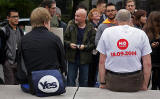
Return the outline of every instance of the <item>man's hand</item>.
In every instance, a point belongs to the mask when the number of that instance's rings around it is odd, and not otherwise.
[[[153,43],[150,45],[154,48],[159,46],[159,42],[153,42]]]
[[[70,47],[73,49],[76,49],[77,48],[76,44],[72,43],[70,43]]]
[[[107,88],[106,84],[100,84],[99,88],[106,89]]]
[[[145,91],[149,88],[146,87],[148,86],[143,84],[141,90]]]
[[[78,49],[83,50],[84,49],[84,45],[83,44],[79,46],[81,47]]]

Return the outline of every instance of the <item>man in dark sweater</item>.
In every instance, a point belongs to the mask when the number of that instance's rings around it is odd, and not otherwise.
[[[30,18],[31,19],[31,23],[33,30],[23,37],[21,43],[21,50],[24,61],[25,67],[21,67],[22,65],[19,66],[18,77],[21,83],[27,83],[27,78],[25,78],[21,76],[25,76],[20,73],[25,73],[24,68],[26,68],[28,75],[30,75],[32,71],[45,70],[57,69],[61,71],[61,73],[66,73],[66,64],[64,50],[62,43],[59,37],[50,32],[49,33],[50,25],[50,21],[51,17],[49,13],[45,8],[40,7],[33,10],[33,11]],[[20,62],[19,64],[21,64]]]

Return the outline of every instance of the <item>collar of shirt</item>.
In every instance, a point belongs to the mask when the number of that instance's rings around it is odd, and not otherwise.
[[[104,24],[108,24],[113,23],[109,21],[108,18],[104,21],[103,22]]]

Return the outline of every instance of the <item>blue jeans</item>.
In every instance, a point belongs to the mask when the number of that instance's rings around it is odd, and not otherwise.
[[[84,65],[80,64],[79,60],[75,60],[77,61],[74,63],[70,63],[69,61],[68,66],[68,71],[67,82],[67,86],[76,86],[76,81],[75,83],[77,76],[78,70],[79,68],[79,77],[78,82],[79,80],[79,86],[82,87],[87,87],[88,85],[88,76],[89,64],[82,64]]]

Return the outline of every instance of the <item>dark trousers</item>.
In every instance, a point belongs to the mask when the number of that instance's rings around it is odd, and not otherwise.
[[[17,63],[11,64],[7,61],[6,60],[3,66],[3,68],[4,76],[5,84],[10,85],[14,85],[18,84],[16,77],[17,67]]]
[[[160,91],[160,67],[153,67],[152,70],[152,88],[150,89],[154,90],[157,90],[159,88]]]
[[[107,89],[114,91],[121,92],[134,92],[139,91],[142,86],[144,80],[144,76],[142,71],[137,72],[132,74],[123,74],[125,75],[114,74],[110,72],[106,71],[106,83]]]
[[[92,63],[90,65],[89,63],[89,68],[88,81],[88,86],[90,87],[94,87],[95,85],[97,80],[98,70],[99,56],[99,54],[91,56],[93,57]]]
[[[0,84],[4,84],[3,80],[0,78]]]
[[[79,86],[82,87],[88,87],[88,74],[89,64],[80,64],[80,61],[78,60],[77,59],[75,63],[68,62],[68,69],[67,82],[67,86],[73,86],[71,87],[76,86],[76,79],[78,75],[78,69],[79,71],[79,77],[78,82],[79,80]]]

